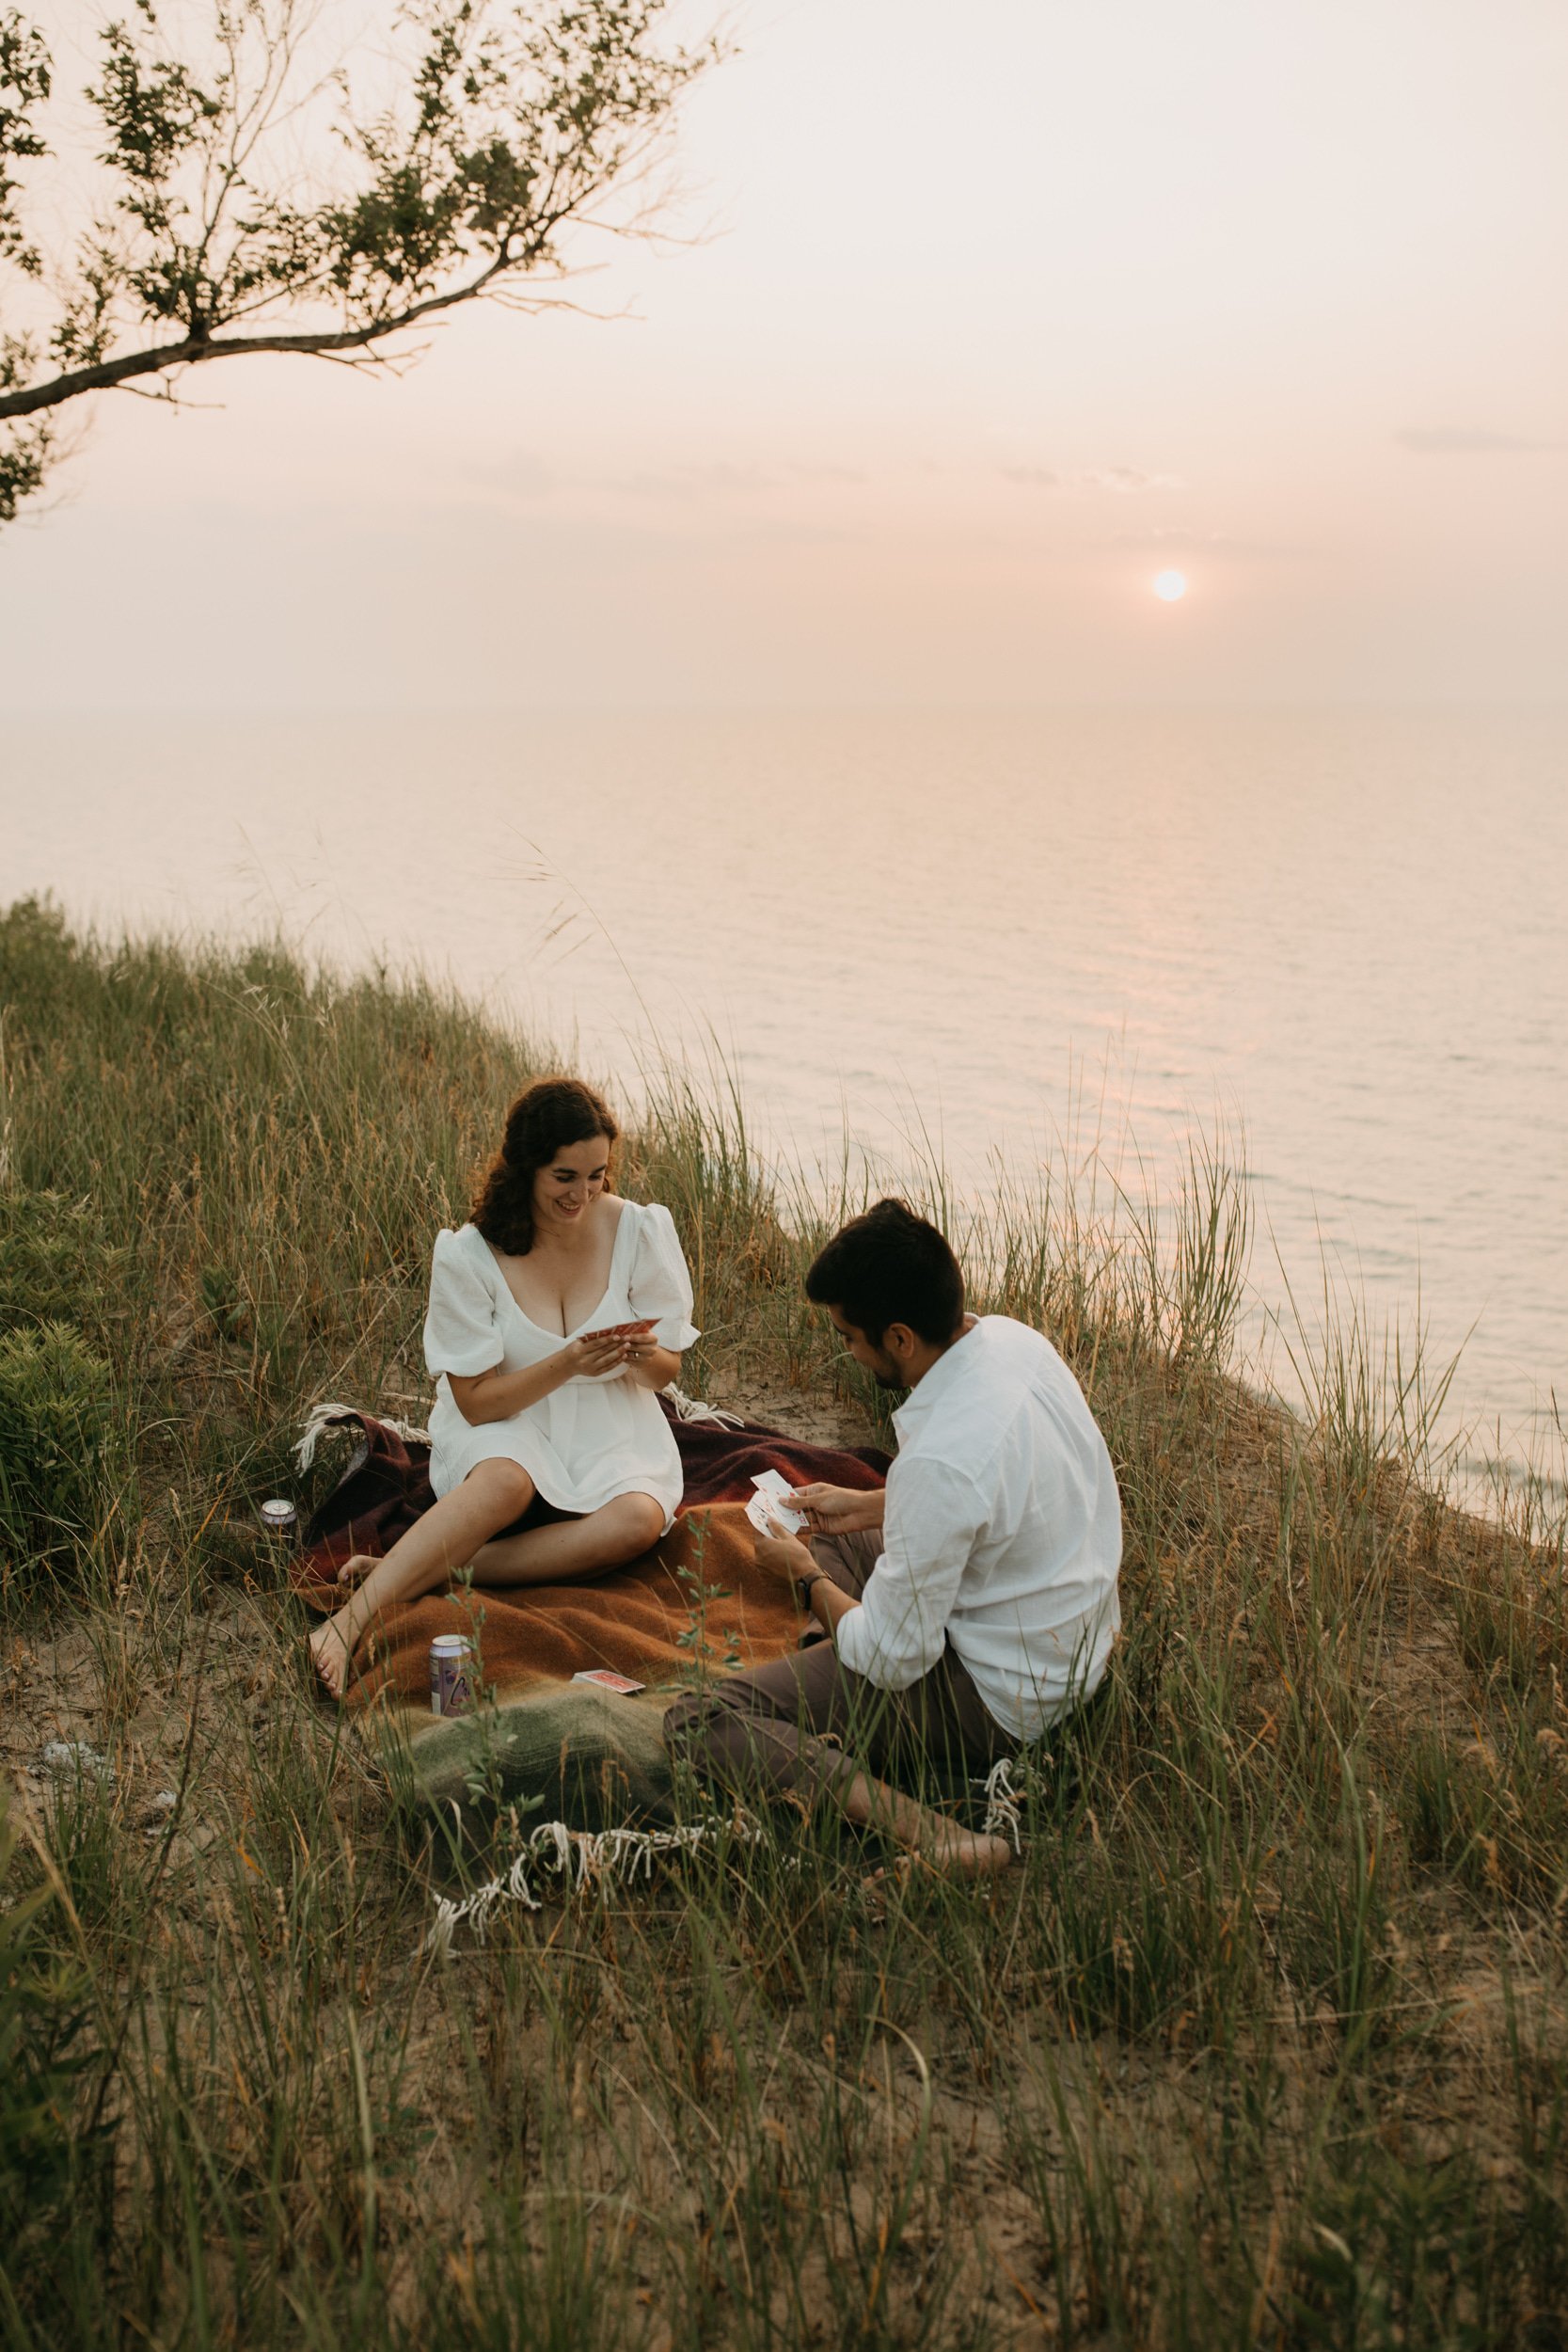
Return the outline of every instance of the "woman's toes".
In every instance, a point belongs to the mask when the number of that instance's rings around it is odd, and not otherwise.
[[[335,1699],[341,1699],[348,1667],[348,1653],[342,1635],[334,1623],[329,1622],[312,1632],[309,1642],[311,1660],[318,1677],[327,1694]]]

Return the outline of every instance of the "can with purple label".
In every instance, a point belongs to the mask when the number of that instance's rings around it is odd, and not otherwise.
[[[473,1645],[466,1637],[449,1634],[436,1637],[431,1644],[430,1660],[431,1708],[434,1714],[452,1717],[467,1711],[472,1703]]]

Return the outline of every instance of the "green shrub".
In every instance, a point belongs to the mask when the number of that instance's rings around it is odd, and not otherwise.
[[[15,901],[0,913],[0,999],[26,1023],[37,1012],[52,1012],[73,993],[81,957],[77,944],[67,930],[62,911],[47,897],[30,896]]]
[[[22,1328],[0,1333],[0,1563],[13,1573],[28,1562],[64,1564],[97,1524],[117,1446],[111,1367],[65,1324],[48,1321],[35,1329]]]
[[[94,1334],[118,1316],[130,1251],[109,1246],[97,1212],[88,1200],[71,1200],[58,1191],[0,1190],[0,1329],[67,1320]]]

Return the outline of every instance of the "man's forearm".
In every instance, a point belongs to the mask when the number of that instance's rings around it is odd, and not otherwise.
[[[859,1607],[860,1601],[842,1591],[823,1570],[817,1568],[813,1578],[803,1581],[807,1604],[817,1620],[830,1633],[833,1632],[844,1616]]]

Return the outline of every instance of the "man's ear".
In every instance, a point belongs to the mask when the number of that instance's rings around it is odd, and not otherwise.
[[[881,1343],[883,1351],[901,1360],[906,1359],[919,1345],[918,1338],[912,1327],[895,1321],[885,1327]]]

